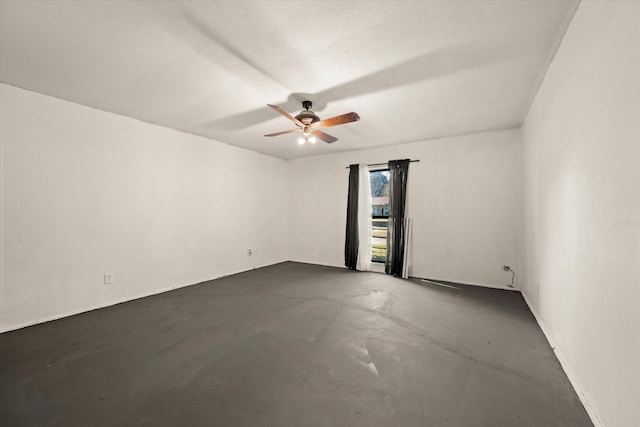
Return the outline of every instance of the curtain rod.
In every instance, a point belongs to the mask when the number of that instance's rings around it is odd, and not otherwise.
[[[388,163],[376,163],[372,164],[367,164],[367,166],[379,166],[388,165]],[[421,161],[419,160],[410,160],[410,163],[417,162]],[[351,166],[347,166],[346,169],[349,169],[350,167]]]

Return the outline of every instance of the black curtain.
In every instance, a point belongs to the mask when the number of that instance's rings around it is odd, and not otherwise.
[[[405,240],[404,229],[406,190],[410,159],[404,159],[402,160],[393,160],[388,163],[390,173],[389,196],[389,214],[387,240],[387,254],[385,266],[385,273],[401,278],[403,269]]]
[[[345,266],[352,270],[356,269],[359,242],[358,235],[358,202],[359,180],[359,165],[350,165],[348,194],[347,207],[346,235],[345,242]]]

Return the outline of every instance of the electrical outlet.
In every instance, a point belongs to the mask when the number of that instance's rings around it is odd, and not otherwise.
[[[114,280],[114,274],[112,273],[105,273],[104,276],[104,284],[113,284]]]
[[[506,265],[503,265],[503,270],[506,271],[511,271],[511,270],[510,266]]]
[[[253,254],[253,248],[252,250],[251,248],[247,250],[247,256],[252,256]]]

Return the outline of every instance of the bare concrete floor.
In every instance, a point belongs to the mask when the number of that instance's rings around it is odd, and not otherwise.
[[[6,426],[348,426],[516,427],[591,426],[589,419],[537,324],[519,293],[464,286],[449,288],[372,273],[357,273],[342,269],[292,263],[285,263],[0,335],[0,424]]]

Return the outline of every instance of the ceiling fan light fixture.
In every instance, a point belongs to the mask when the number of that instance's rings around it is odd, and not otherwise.
[[[315,144],[317,140],[315,136],[311,136],[308,138],[308,142],[312,144]]]
[[[299,139],[298,137],[298,144],[301,145],[305,144],[306,141],[304,137],[300,137]]]

